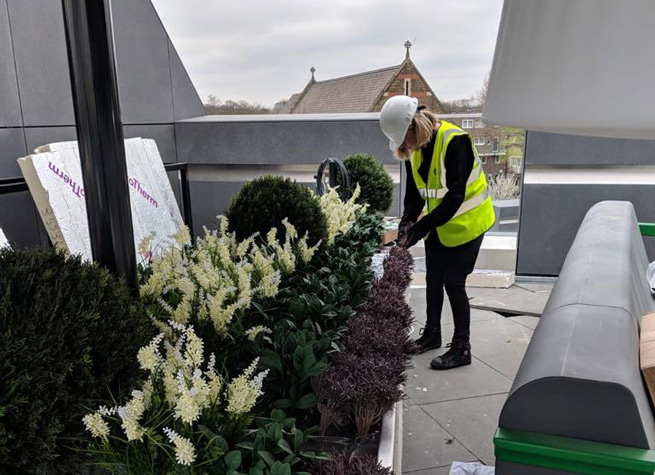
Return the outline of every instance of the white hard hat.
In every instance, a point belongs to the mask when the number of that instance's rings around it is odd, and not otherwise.
[[[390,141],[390,148],[393,152],[401,146],[418,107],[418,99],[403,95],[398,95],[390,98],[383,106],[381,110],[380,121],[380,126],[383,132]]]

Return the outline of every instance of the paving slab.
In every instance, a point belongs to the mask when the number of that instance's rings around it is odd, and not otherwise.
[[[550,291],[538,292],[534,292],[515,285],[507,289],[493,289],[473,288],[467,289],[470,299],[471,307],[474,308],[518,315],[523,315],[540,316],[542,313],[550,295]]]
[[[436,371],[431,369],[429,365],[431,359],[445,352],[445,348],[418,355],[413,358],[414,367],[408,370],[405,391],[408,397],[416,404],[422,404],[505,393],[509,391],[512,382],[509,378],[478,359],[474,358],[472,364],[467,366],[444,371]]]
[[[540,317],[538,317],[527,315],[519,315],[521,316],[509,317],[509,320],[520,324],[534,330],[537,326],[540,320]]]
[[[425,325],[427,304],[426,299],[426,292],[425,288],[411,288],[407,295],[407,301],[412,309],[416,323],[415,328],[421,328]],[[504,318],[493,312],[482,310],[472,309],[471,316],[471,321],[489,320],[495,318]],[[444,297],[444,305],[442,311],[442,325],[453,325],[453,319],[452,310],[447,296]]]
[[[402,469],[404,473],[420,470],[433,469],[437,467],[449,466],[454,461],[476,461],[476,457],[467,450],[435,421],[422,410],[419,405],[405,408],[404,419],[403,450]]]
[[[451,470],[450,466],[446,466],[442,467],[434,468],[430,469],[408,472],[403,472],[403,475],[450,475],[450,470]]]
[[[445,402],[421,406],[425,411],[469,450],[478,459],[487,465],[494,465],[495,461],[494,453],[493,438],[496,431],[501,410],[508,395],[504,394],[462,400]]]
[[[496,319],[471,322],[471,343],[473,356],[482,361],[507,377],[513,380],[518,370],[532,336],[533,330],[519,323],[506,318],[501,317]]]
[[[519,282],[514,283],[516,286],[536,293],[551,292],[555,282],[549,283],[541,283]]]

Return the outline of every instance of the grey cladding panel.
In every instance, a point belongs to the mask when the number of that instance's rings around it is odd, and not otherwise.
[[[589,165],[593,166],[602,165],[655,165],[655,141],[627,139],[614,139],[554,134],[530,131],[526,144],[526,156],[528,165],[571,165],[580,166]]]
[[[156,143],[160,154],[165,163],[173,163],[177,162],[175,144],[174,126],[172,124],[168,125],[128,125],[124,126],[124,137],[127,138],[137,137],[153,139]]]
[[[0,127],[22,126],[22,116],[20,105],[13,49],[11,38],[8,12],[6,0],[0,0]]]
[[[60,0],[8,0],[9,14],[12,27],[12,34],[25,126],[49,126],[74,125],[74,117],[63,20],[62,5]]]
[[[30,194],[28,191],[10,194],[0,195],[0,227],[10,242],[21,247],[33,247],[41,244],[40,231],[45,233],[42,227],[37,220],[41,220],[38,216]]]
[[[568,251],[573,241],[579,226],[588,210],[599,201],[608,200],[630,201],[634,204],[638,220],[646,222],[655,222],[655,202],[652,197],[655,192],[655,186],[561,185],[548,185],[524,184],[522,193],[517,273],[524,275],[558,275]],[[643,238],[650,260],[655,260],[655,238]]]
[[[217,215],[222,215],[229,206],[233,197],[243,186],[244,182],[213,182],[195,181],[190,183],[190,192],[192,204],[192,209],[194,229],[194,235],[198,236],[203,234],[203,225],[210,229],[217,229],[218,225]]]
[[[168,44],[170,59],[175,120],[180,120],[202,116],[206,114],[203,104],[178,54],[173,45],[169,40]]]
[[[5,178],[22,176],[16,160],[26,155],[25,139],[22,127],[18,128],[4,129],[0,128],[0,179]]]
[[[217,229],[218,225],[217,216],[224,214],[231,202],[233,197],[243,186],[245,182],[203,181],[194,181],[190,183],[190,189],[195,235],[203,235],[203,225],[210,229]],[[302,183],[313,189],[315,188],[313,183]]]
[[[168,50],[168,37],[150,0],[113,0],[113,12],[117,69],[120,91],[123,124],[170,123],[174,121],[170,68]]]
[[[39,128],[26,128],[25,131],[28,153],[32,153],[35,148],[52,143],[77,140],[75,127],[41,127]]]
[[[397,163],[388,148],[388,142],[380,130],[377,120],[298,121],[177,123],[176,132],[178,151],[178,160],[201,164],[317,164],[329,157],[342,158],[351,153],[370,153],[387,165]]]
[[[175,151],[175,142],[173,125],[137,125],[133,126],[124,126],[124,138],[139,137],[155,139],[164,163],[172,163],[176,162]],[[77,140],[75,127],[43,127],[41,128],[26,128],[25,132],[27,140],[27,145],[29,152],[40,146],[56,142]]]

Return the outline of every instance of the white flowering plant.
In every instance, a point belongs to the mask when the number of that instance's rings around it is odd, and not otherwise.
[[[328,188],[328,192],[319,197],[319,201],[322,211],[326,218],[328,226],[328,245],[333,245],[337,236],[344,235],[350,230],[360,214],[365,213],[369,204],[357,204],[356,202],[361,193],[361,189],[358,183],[349,201],[342,201],[336,188]]]
[[[182,325],[192,323],[210,345],[220,341],[220,349],[225,350],[225,344],[237,344],[245,338],[253,340],[256,335],[267,329],[244,317],[254,302],[259,304],[277,297],[283,277],[295,272],[297,268],[310,262],[320,245],[308,246],[307,235],[299,237],[295,227],[285,219],[283,223],[286,229],[284,242],[278,242],[276,228],[269,231],[266,236],[254,235],[242,241],[237,240],[234,233],[228,232],[228,220],[223,217],[219,231],[205,230],[205,235],[197,240],[193,246],[188,243],[188,230],[175,237],[180,245],[159,253],[142,274],[141,296],[158,325],[170,319]],[[163,331],[168,332],[164,325]]]
[[[228,450],[244,439],[253,420],[251,412],[262,392],[262,383],[268,371],[256,373],[257,359],[237,377],[229,381],[220,375],[216,368],[216,359],[213,354],[206,360],[204,356],[204,342],[196,334],[192,326],[171,321],[167,324],[169,337],[163,332],[139,350],[137,357],[139,364],[149,375],[139,389],[132,392],[132,397],[122,405],[113,407],[102,406],[84,417],[83,423],[93,439],[88,454],[94,464],[116,473],[155,474],[178,473],[235,473],[227,471],[235,464],[236,452]]]

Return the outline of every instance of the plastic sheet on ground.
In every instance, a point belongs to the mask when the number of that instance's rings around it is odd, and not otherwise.
[[[451,468],[450,475],[495,475],[495,467],[486,466],[476,462],[463,463],[461,462],[452,462]]]
[[[655,295],[655,261],[649,264],[647,271],[647,278],[651,289],[651,293]]]
[[[371,265],[371,269],[374,275],[374,279],[378,279],[382,277],[383,273],[383,263],[388,255],[388,250],[384,249],[377,253],[372,256]]]

